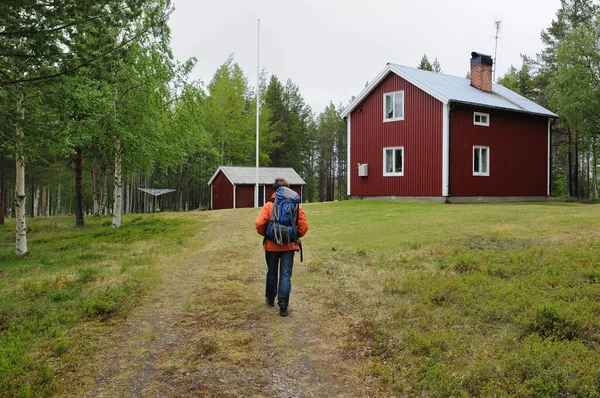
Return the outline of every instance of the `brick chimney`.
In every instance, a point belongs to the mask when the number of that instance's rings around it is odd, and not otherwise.
[[[470,77],[472,86],[480,90],[492,93],[492,67],[493,63],[492,58],[490,55],[481,54],[476,52],[472,52]]]

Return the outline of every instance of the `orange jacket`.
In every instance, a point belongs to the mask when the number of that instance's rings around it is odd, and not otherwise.
[[[256,229],[259,235],[264,236],[267,225],[271,219],[273,202],[270,201],[265,203],[255,221]],[[288,251],[292,250],[297,251],[301,250],[297,244],[292,242],[289,247],[287,243],[281,244],[281,245],[276,242],[266,239],[264,245],[264,251]],[[298,214],[297,231],[299,237],[303,237],[308,230],[308,223],[303,209],[299,205]],[[275,194],[271,196],[274,198]]]

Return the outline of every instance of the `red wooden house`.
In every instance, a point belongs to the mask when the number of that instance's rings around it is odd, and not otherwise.
[[[343,112],[342,117],[347,118],[348,140],[348,195],[353,198],[409,199],[448,202],[510,201],[546,201],[550,193],[550,127],[557,115],[508,89],[492,82],[492,57],[474,52],[471,59],[471,79],[450,76],[389,63],[384,69]]]
[[[220,166],[213,175],[208,183],[211,187],[211,209],[223,209],[255,207],[256,167],[244,167]],[[259,202],[256,207],[264,205],[265,198],[269,199],[274,192],[273,188],[273,184],[276,178],[283,178],[290,184],[290,188],[294,190],[302,197],[302,189],[305,184],[305,182],[293,168],[277,168],[263,167],[259,169]]]

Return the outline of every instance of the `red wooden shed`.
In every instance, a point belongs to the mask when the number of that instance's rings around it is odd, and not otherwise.
[[[208,183],[211,187],[211,209],[223,209],[255,207],[256,167],[249,167],[220,166],[213,175]],[[265,198],[269,199],[274,192],[273,188],[273,184],[276,178],[283,178],[290,184],[290,188],[294,190],[302,197],[302,189],[305,184],[305,182],[293,168],[284,168],[262,167],[259,170],[259,202],[257,207],[265,204]]]
[[[492,57],[474,52],[471,59],[471,78],[460,78],[389,63],[341,115],[347,120],[348,136],[348,195],[353,198],[375,198],[397,200],[428,200],[446,202],[518,201],[535,201],[546,200],[550,193],[550,131],[552,122],[557,115],[512,91],[492,81]]]

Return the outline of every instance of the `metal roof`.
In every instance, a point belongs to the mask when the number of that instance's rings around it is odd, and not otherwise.
[[[291,185],[305,185],[305,182],[293,168],[259,167],[259,184],[269,185],[273,183],[276,178],[283,178]],[[209,186],[221,170],[233,185],[252,184],[256,184],[256,167],[246,167],[220,166],[209,180],[208,184]]]
[[[342,117],[347,116],[391,71],[444,103],[455,102],[478,106],[482,106],[552,117],[559,117],[556,114],[531,101],[507,88],[499,84],[493,83],[492,93],[485,92],[471,86],[470,79],[447,75],[390,63],[386,67],[342,113]]]
[[[175,191],[175,189],[163,189],[145,188],[137,188],[140,190],[144,192],[154,196],[158,196]]]

